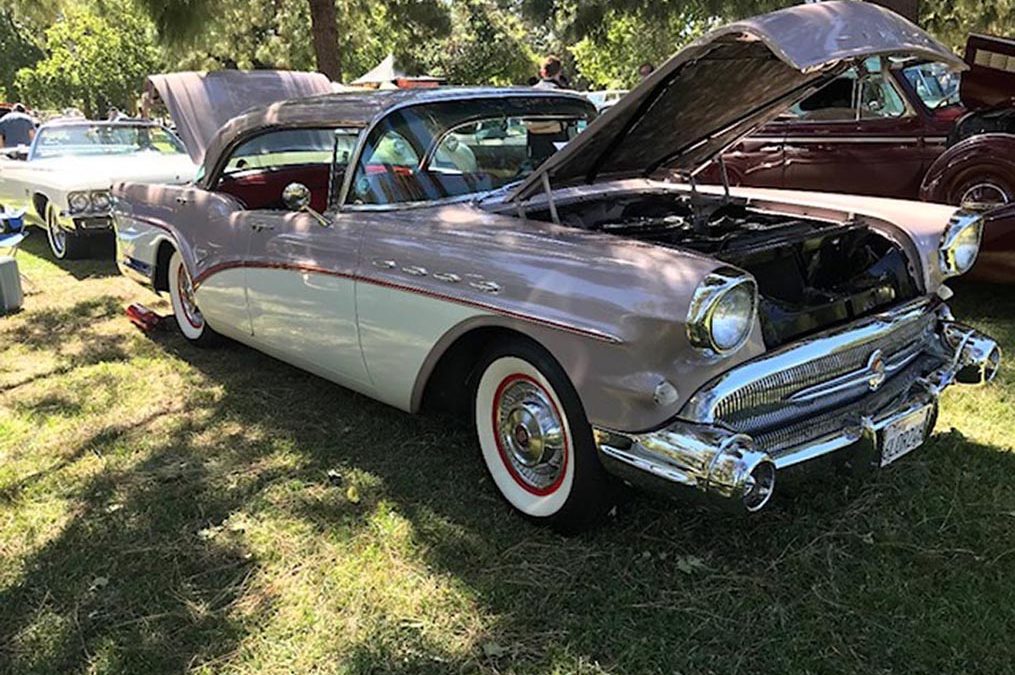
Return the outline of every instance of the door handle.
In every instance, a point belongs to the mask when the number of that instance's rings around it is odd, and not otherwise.
[[[275,229],[274,225],[266,224],[255,223],[251,225],[252,231],[259,232],[267,230],[273,230]]]

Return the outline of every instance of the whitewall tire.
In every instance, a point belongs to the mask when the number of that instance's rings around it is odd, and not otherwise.
[[[86,255],[87,241],[83,238],[63,228],[59,223],[58,210],[51,201],[46,206],[45,213],[45,225],[48,243],[55,258],[59,260],[76,259]]]
[[[475,423],[483,459],[497,489],[511,506],[531,519],[549,524],[562,532],[576,532],[597,524],[613,504],[613,486],[598,459],[590,427],[576,393],[559,364],[534,344],[518,339],[493,348],[482,362],[475,388]]]
[[[170,259],[167,275],[171,301],[176,322],[181,332],[188,341],[200,346],[211,346],[219,341],[219,336],[206,323],[203,315],[198,307],[196,302],[193,283],[190,275],[179,252],[174,251]]]

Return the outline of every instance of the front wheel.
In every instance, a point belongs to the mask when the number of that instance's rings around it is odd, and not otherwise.
[[[45,218],[47,237],[50,248],[55,258],[62,260],[68,260],[82,258],[87,254],[87,242],[84,238],[71,231],[66,230],[60,223],[57,209],[51,201],[46,207]]]
[[[498,345],[488,352],[481,365],[475,391],[475,424],[484,461],[497,488],[510,505],[532,520],[547,524],[564,533],[576,533],[600,523],[615,502],[615,487],[598,459],[592,432],[577,394],[560,365],[539,347],[521,339]]]
[[[189,342],[201,347],[209,347],[214,346],[220,342],[220,336],[206,324],[205,320],[196,302],[193,282],[181,256],[178,252],[174,251],[170,259],[168,273],[169,291],[175,319],[180,331]]]

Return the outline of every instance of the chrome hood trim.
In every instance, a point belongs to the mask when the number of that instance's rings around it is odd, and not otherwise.
[[[686,172],[699,168],[718,153],[803,98],[857,60],[876,55],[912,56],[944,62],[958,68],[965,67],[960,59],[918,27],[898,15],[873,4],[856,0],[833,0],[828,2],[800,5],[731,24],[715,30],[680,51],[521,184],[509,199],[522,201],[542,189],[545,175],[554,187],[606,179],[646,176],[665,165]]]

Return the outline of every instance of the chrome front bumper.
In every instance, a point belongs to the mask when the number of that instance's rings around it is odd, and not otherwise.
[[[693,397],[676,421],[662,430],[641,434],[628,434],[596,428],[595,433],[600,457],[606,469],[632,485],[674,493],[711,495],[747,511],[758,511],[769,502],[778,472],[854,446],[866,445],[871,457],[877,456],[881,432],[892,423],[925,409],[931,410],[928,427],[932,426],[940,393],[952,383],[981,384],[994,378],[1000,363],[1000,350],[994,340],[968,327],[953,322],[946,306],[933,311],[926,305],[917,311],[911,307],[896,315],[880,317],[739,366]],[[927,330],[909,344],[896,345],[897,351],[882,362],[880,353],[859,371],[836,374],[815,385],[812,371],[807,382],[795,387],[783,376],[815,363],[826,363],[865,346],[858,335],[874,344],[897,330],[904,316],[906,321],[925,321]],[[731,395],[730,382],[735,380],[757,401],[765,394],[756,383],[778,382],[780,406],[773,406],[771,395],[764,400],[764,415],[748,416],[730,413],[730,423],[715,414],[723,409],[717,391]],[[779,421],[745,432],[744,427],[759,420]],[[829,352],[813,350],[815,344],[823,345]],[[926,322],[928,312],[934,321]]]

